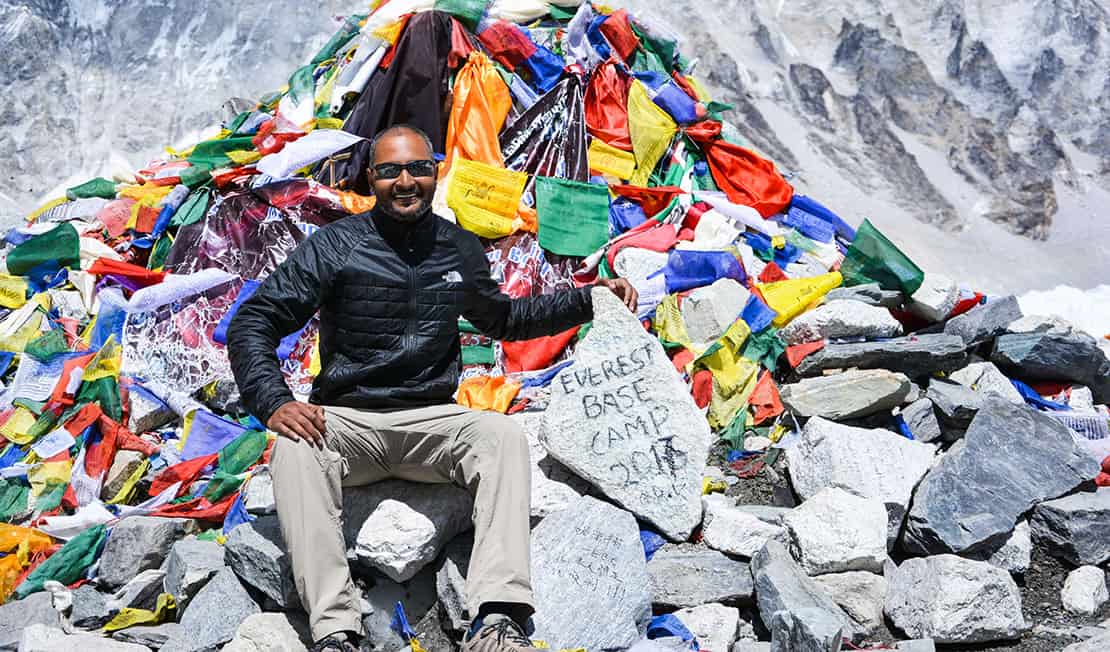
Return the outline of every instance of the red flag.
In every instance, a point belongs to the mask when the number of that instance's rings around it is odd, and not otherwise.
[[[685,133],[702,147],[706,155],[713,178],[719,188],[724,191],[731,202],[755,208],[765,219],[780,212],[790,205],[794,189],[778,172],[773,163],[738,145],[725,141],[721,136],[721,122],[705,120],[686,129]]]

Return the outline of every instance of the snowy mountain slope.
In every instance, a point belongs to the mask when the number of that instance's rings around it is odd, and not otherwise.
[[[797,187],[856,222],[869,217],[898,241],[926,269],[943,272],[990,291],[1022,291],[1066,284],[1086,289],[1110,279],[1110,7],[1105,0],[946,0],[924,3],[901,0],[726,0],[719,2],[628,0],[622,4],[680,40],[684,55],[698,58],[697,74],[719,99],[735,105],[730,119],[753,146],[774,159]],[[159,154],[159,148],[224,117],[223,104],[230,97],[254,98],[279,86],[335,30],[334,16],[364,9],[363,2],[292,3],[153,0],[0,0],[0,209],[0,222],[11,224],[51,192],[117,166],[134,167]]]

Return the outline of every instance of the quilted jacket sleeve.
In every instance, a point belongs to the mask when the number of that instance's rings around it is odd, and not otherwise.
[[[533,297],[514,299],[504,294],[490,276],[489,267],[480,242],[468,234],[462,245],[472,279],[463,316],[486,335],[499,340],[523,340],[555,334],[591,320],[593,313],[590,286]]]
[[[233,373],[242,398],[250,413],[265,423],[277,408],[295,398],[284,380],[275,352],[282,338],[304,326],[321,305],[328,291],[340,252],[336,250],[328,229],[323,229],[306,240],[263,282],[252,296],[242,304],[232,321],[228,330],[227,347]]]

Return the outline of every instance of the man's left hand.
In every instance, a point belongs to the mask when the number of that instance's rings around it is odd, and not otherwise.
[[[615,295],[628,307],[631,312],[636,313],[637,308],[638,294],[637,290],[624,278],[616,278],[614,279],[598,279],[596,283],[597,286],[608,288]]]

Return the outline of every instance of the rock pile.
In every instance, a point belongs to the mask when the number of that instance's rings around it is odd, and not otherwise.
[[[353,16],[283,92],[242,106],[204,140],[124,177],[76,185],[6,236],[0,285],[0,368],[5,390],[0,421],[0,648],[9,649],[295,650],[305,647],[306,629],[277,520],[268,462],[274,436],[242,407],[223,349],[230,315],[297,244],[321,226],[369,208],[360,174],[369,136],[395,118],[424,124],[445,161],[436,211],[483,237],[494,279],[511,298],[526,298],[620,274],[640,291],[636,316],[606,290],[594,289],[591,325],[525,343],[493,342],[461,320],[462,405],[511,413],[527,432],[532,453],[534,636],[558,650],[833,650],[882,642],[907,651],[1047,638],[1093,649],[1108,638],[1106,573],[1110,557],[1110,364],[1095,338],[1052,320],[1023,317],[1014,297],[987,297],[940,275],[926,274],[866,220],[857,229],[789,184],[770,162],[740,144],[665,27],[577,1],[531,5],[444,0],[435,3],[387,3],[368,16]],[[344,531],[372,650],[398,651],[411,644],[389,628],[399,603],[424,650],[455,650],[471,615],[464,612],[472,499],[460,488],[391,481],[344,492]],[[315,317],[276,351],[294,393],[305,396],[320,365]],[[417,111],[399,110],[407,77],[431,69],[443,82]],[[442,62],[421,59],[419,44],[445,37]]]

